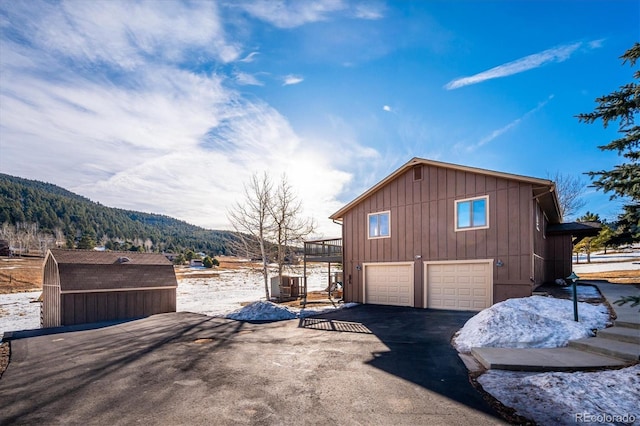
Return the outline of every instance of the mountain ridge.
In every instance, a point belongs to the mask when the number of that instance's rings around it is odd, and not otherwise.
[[[82,236],[89,235],[97,241],[118,249],[133,250],[143,246],[152,251],[162,251],[181,252],[189,250],[215,255],[230,254],[229,244],[237,239],[237,234],[231,231],[206,229],[166,215],[129,210],[106,206],[54,184],[0,173],[0,225],[10,225],[18,227],[25,223],[36,223],[39,231],[56,235],[64,234],[66,241],[77,242]]]

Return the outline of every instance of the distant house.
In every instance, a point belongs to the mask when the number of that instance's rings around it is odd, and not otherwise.
[[[330,218],[342,224],[344,287],[345,301],[439,309],[480,310],[509,298],[530,296],[536,286],[571,274],[572,238],[597,235],[598,227],[563,224],[554,182],[548,180],[422,159],[414,158],[334,214]]]
[[[0,256],[10,256],[11,254],[10,245],[9,247],[9,242],[5,240],[0,240]]]
[[[119,252],[102,252],[90,250],[73,250],[53,249],[48,251],[45,260],[43,278],[43,299],[41,321],[42,327],[53,327],[142,317],[160,313],[176,311],[176,296],[177,282],[172,263],[164,255],[157,253]]]
[[[193,267],[204,267],[203,260],[203,259],[198,258],[196,259],[192,259],[190,262],[190,266]]]

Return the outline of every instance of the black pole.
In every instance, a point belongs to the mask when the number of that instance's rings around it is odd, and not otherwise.
[[[579,321],[578,316],[578,306],[577,301],[578,303],[577,293],[577,289],[576,280],[572,280],[573,294],[573,301],[574,317],[574,321],[578,322]]]

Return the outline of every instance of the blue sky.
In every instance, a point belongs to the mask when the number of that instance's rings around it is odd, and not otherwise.
[[[340,229],[326,218],[414,156],[544,178],[561,171],[584,178],[586,209],[613,220],[622,204],[587,187],[586,171],[612,168],[621,158],[596,148],[616,137],[616,126],[579,124],[574,115],[594,110],[595,98],[631,81],[633,70],[618,58],[640,38],[640,1],[627,1],[257,1],[184,2],[172,1],[53,1],[19,0],[0,2],[0,172],[54,183],[106,205],[170,215],[207,228],[228,228],[226,210],[242,197],[242,186],[254,172],[268,171],[276,181],[285,172],[323,236],[339,235]]]

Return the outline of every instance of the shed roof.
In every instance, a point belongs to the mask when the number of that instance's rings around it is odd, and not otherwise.
[[[162,253],[142,253],[136,252],[114,251],[75,250],[58,249],[51,249],[50,252],[58,264],[69,264],[104,265],[124,263],[132,265],[173,265]]]
[[[411,168],[417,165],[424,165],[467,172],[481,174],[511,180],[533,184],[533,196],[537,198],[551,223],[558,223],[562,222],[562,216],[559,207],[555,183],[551,180],[501,172],[485,169],[466,166],[414,157],[409,161],[385,178],[332,215],[331,214],[330,219],[337,220],[342,220],[345,213],[375,192]]]

